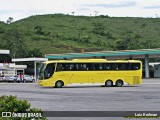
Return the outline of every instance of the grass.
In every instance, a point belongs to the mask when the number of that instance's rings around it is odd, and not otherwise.
[[[43,55],[49,53],[59,53],[76,52],[80,52],[82,48],[86,51],[112,50],[131,49],[141,49],[158,48],[160,45],[160,18],[142,18],[120,17],[105,17],[99,16],[95,17],[79,16],[75,16],[59,14],[50,14],[48,15],[41,15],[33,16],[14,22],[10,24],[5,24],[2,22],[0,22],[0,40],[2,40],[3,35],[6,30],[13,28],[15,28],[23,32],[23,38],[26,42],[25,43],[29,49],[39,48]],[[37,26],[41,27],[41,30],[35,29]]]

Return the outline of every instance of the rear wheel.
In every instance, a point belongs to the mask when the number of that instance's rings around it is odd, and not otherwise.
[[[123,86],[123,81],[121,80],[117,80],[116,82],[116,86],[119,87]]]
[[[58,88],[62,88],[63,84],[64,85],[63,81],[58,81],[55,83],[55,87]]]
[[[112,80],[108,80],[105,82],[105,86],[108,87],[112,87],[113,85],[113,81]]]

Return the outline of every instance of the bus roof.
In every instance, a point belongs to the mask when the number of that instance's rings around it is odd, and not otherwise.
[[[90,63],[99,62],[97,63],[103,62],[101,63],[106,62],[115,62],[119,63],[123,62],[121,63],[127,62],[125,63],[132,62],[142,62],[138,60],[109,60],[109,61],[105,59],[74,59],[72,60],[57,60],[47,61],[43,63],[48,63],[46,64],[51,63],[78,63],[85,62]]]

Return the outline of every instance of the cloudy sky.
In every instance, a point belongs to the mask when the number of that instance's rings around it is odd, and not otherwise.
[[[160,0],[0,0],[0,21],[6,21],[9,17],[13,17],[14,21],[28,17],[32,15],[51,14],[57,13],[72,14],[73,10],[75,13],[73,14],[77,15],[81,15],[90,16],[90,15],[94,16],[95,14],[100,15],[107,15],[117,17],[127,17],[125,16],[134,17],[159,17],[160,15]]]

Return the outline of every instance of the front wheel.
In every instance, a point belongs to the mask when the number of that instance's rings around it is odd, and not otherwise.
[[[62,88],[63,84],[63,82],[61,81],[57,81],[55,85],[56,88]]]

